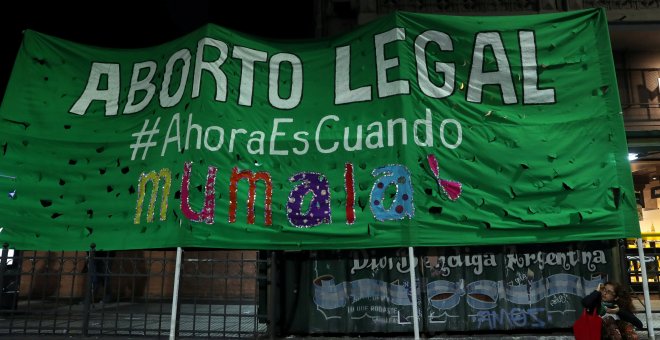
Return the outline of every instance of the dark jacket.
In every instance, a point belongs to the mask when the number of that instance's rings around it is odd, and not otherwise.
[[[602,293],[598,291],[594,291],[582,299],[582,304],[590,314],[594,308],[600,308],[602,301]],[[630,323],[637,328],[644,328],[642,323],[631,311],[620,309],[617,315],[621,320],[626,321]]]

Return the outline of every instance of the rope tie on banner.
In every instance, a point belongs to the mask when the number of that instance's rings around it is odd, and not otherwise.
[[[2,174],[0,174],[0,178],[5,178],[13,180],[16,180],[16,177],[15,176],[11,176]]]
[[[14,181],[18,178],[16,176],[12,176],[3,174],[0,173],[0,178],[10,179],[10,180]],[[13,200],[14,199],[16,198],[16,189],[14,189],[8,192],[8,198]]]

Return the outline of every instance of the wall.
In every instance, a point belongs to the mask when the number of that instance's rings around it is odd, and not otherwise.
[[[244,300],[253,301],[257,295],[257,251],[218,251],[214,250],[198,251],[189,250],[184,253],[182,264],[180,294],[181,298],[192,298],[212,300],[218,299],[235,301]],[[86,252],[65,252],[23,251],[21,264],[20,296],[35,299],[64,298],[83,299],[87,283]],[[111,275],[110,288],[113,298],[126,299],[140,298],[153,299],[170,299],[173,291],[176,256],[176,251],[142,250],[118,251],[110,261]],[[101,297],[96,295],[95,300]]]

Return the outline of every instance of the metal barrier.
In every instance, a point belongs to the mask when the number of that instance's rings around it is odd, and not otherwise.
[[[97,251],[92,244],[88,252],[74,251],[11,251],[5,243],[0,258],[0,336],[9,335],[31,337],[35,335],[64,335],[72,337],[105,336],[157,337],[162,338],[169,336],[174,279],[176,250]],[[269,335],[266,301],[260,301],[261,290],[267,289],[269,257],[259,255],[258,251],[228,251],[201,249],[186,249],[182,261],[176,324],[176,338],[257,338]]]
[[[170,326],[176,264],[176,249],[160,250],[98,251],[92,246],[88,251],[17,251],[12,253],[5,243],[0,254],[0,336],[10,335],[31,338],[37,335],[65,336],[75,338],[100,337],[167,338],[170,334]],[[279,336],[277,313],[283,311],[277,302],[279,290],[275,257],[276,252],[194,249],[187,248],[181,261],[175,336],[179,339],[192,338],[259,338]],[[657,270],[660,257],[660,241],[656,251],[655,242],[645,247],[651,292],[660,295],[660,275]],[[641,292],[641,276],[637,249],[628,246],[621,254],[625,259],[631,284],[637,292]]]
[[[644,261],[647,271],[649,291],[650,294],[656,294],[660,296],[660,241],[644,239]],[[625,252],[625,258],[627,266],[626,271],[628,275],[630,286],[634,293],[642,293],[642,284],[641,265],[642,261],[640,261],[636,246],[633,240],[628,240]]]
[[[648,276],[649,292],[652,294],[660,294],[660,274],[658,271],[658,264],[660,260],[660,242],[644,240],[644,261],[639,260],[639,256],[637,253],[637,247],[629,240],[626,251],[627,269],[630,285],[635,292],[641,292],[642,280],[641,265],[642,261],[646,265],[646,271]]]

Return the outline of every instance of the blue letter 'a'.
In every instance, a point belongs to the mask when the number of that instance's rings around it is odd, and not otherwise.
[[[381,221],[402,219],[406,217],[411,218],[414,216],[413,191],[410,174],[407,168],[401,165],[389,165],[373,170],[372,175],[375,177],[381,176],[374,184],[370,196],[370,206],[375,219]],[[386,189],[391,185],[395,185],[396,189],[396,194],[394,200],[386,211],[384,204]]]

